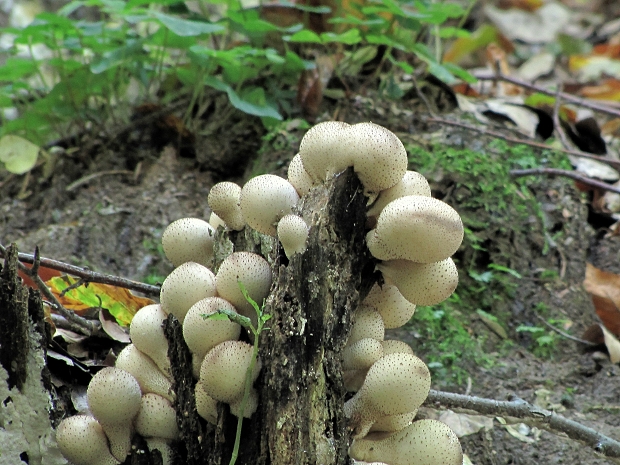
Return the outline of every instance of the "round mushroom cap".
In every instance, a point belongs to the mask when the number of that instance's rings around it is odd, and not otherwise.
[[[417,195],[431,197],[431,190],[428,182],[423,175],[415,171],[408,170],[400,181],[394,186],[380,192],[378,197],[367,212],[367,217],[377,217],[388,203],[398,198],[413,195]]]
[[[385,416],[378,418],[372,426],[369,432],[393,432],[402,430],[410,424],[414,419],[417,413],[417,409],[415,411],[402,414]]]
[[[382,357],[370,367],[363,384],[359,391],[345,403],[344,408],[345,415],[351,419],[351,426],[354,432],[354,437],[363,437],[369,430],[372,425],[379,417],[406,413],[414,411],[421,405],[428,395],[431,381],[430,373],[424,362],[414,355],[399,353],[393,353]]]
[[[382,191],[395,186],[403,177],[407,171],[408,159],[405,148],[400,140],[394,133],[379,125],[369,122],[363,122],[351,126],[347,129],[343,145],[346,154],[344,158],[352,161],[353,168],[364,187],[365,195],[375,195]]]
[[[179,431],[176,420],[176,411],[168,400],[156,394],[148,393],[142,396],[140,410],[135,420],[135,427],[137,432],[144,437],[157,437],[172,440],[178,439],[179,435]]]
[[[415,312],[416,306],[405,299],[396,286],[385,284],[381,287],[376,283],[371,289],[369,293],[362,303],[362,305],[373,307],[380,313],[386,329],[389,329],[401,327],[409,321]]]
[[[289,214],[281,218],[277,226],[277,236],[283,247],[287,258],[291,259],[296,254],[302,254],[306,249],[306,242],[309,233],[309,229],[305,221],[299,216],[293,214]]]
[[[145,439],[149,451],[152,452],[158,449],[162,457],[162,465],[172,465],[172,459],[173,453],[171,448],[166,439],[160,438],[150,437],[152,438],[147,437]]]
[[[380,440],[375,440],[371,438],[355,439],[350,448],[349,453],[352,458],[368,462],[380,460],[393,465],[461,465],[463,460],[463,453],[457,436],[447,425],[436,420],[425,419],[414,422],[405,428]]]
[[[434,198],[421,196],[406,196],[390,202],[382,211],[378,218],[376,228],[370,231],[366,237],[368,247],[372,255],[380,260],[405,259],[421,263],[430,263],[440,261],[454,254],[462,242],[464,231],[461,219],[457,212],[447,204]]]
[[[346,371],[343,371],[343,381],[345,388],[348,392],[356,392],[360,389],[363,384],[366,375],[368,370],[350,370]]]
[[[286,180],[278,176],[267,174],[254,177],[243,186],[240,198],[240,208],[246,223],[251,227],[261,233],[274,237],[276,236],[276,223],[284,216],[291,213],[293,207],[297,204],[299,197],[294,187]]]
[[[256,411],[258,407],[258,394],[255,388],[250,388],[249,394],[243,413],[243,418],[251,418]],[[241,412],[241,404],[243,399],[243,395],[236,400],[230,403],[230,413],[238,417],[239,417]]]
[[[208,422],[213,425],[217,424],[218,411],[217,410],[217,401],[211,397],[205,392],[203,384],[198,380],[195,387],[195,398],[197,413]]]
[[[213,255],[213,250],[215,229],[207,222],[201,219],[195,218],[182,218],[171,223],[165,230],[162,236],[162,244],[165,255],[172,263],[176,267],[186,262],[193,261],[205,266],[211,266]]]
[[[220,343],[227,340],[238,340],[241,330],[240,325],[227,319],[213,319],[204,317],[215,313],[219,310],[227,310],[237,314],[235,307],[226,300],[219,297],[209,297],[199,301],[192,306],[186,315],[183,324],[183,333],[184,339],[188,347],[194,356],[202,360],[208,351]]]
[[[215,400],[230,403],[242,396],[244,391],[246,373],[251,363],[253,348],[250,344],[240,341],[226,341],[219,344],[206,354],[200,372],[200,381],[205,392]],[[254,367],[252,382],[257,378],[260,368],[258,360]]]
[[[384,340],[381,341],[383,349],[383,354],[385,355],[393,353],[404,353],[414,355],[413,350],[410,345],[402,341],[398,340]]]
[[[76,415],[62,420],[57,429],[56,434],[56,438],[60,451],[65,458],[75,465],[118,465],[120,462],[115,459],[109,451],[107,438],[100,424],[95,418],[85,415]]]
[[[159,368],[166,376],[170,376],[170,361],[168,357],[168,341],[164,334],[163,327],[163,322],[168,317],[162,309],[160,304],[152,304],[141,308],[134,316],[130,324],[130,336],[133,343],[137,349],[151,358]]]
[[[230,182],[221,182],[214,185],[209,192],[207,202],[212,211],[220,217],[230,229],[239,231],[243,229],[245,225],[245,221],[240,206],[241,187],[234,183]]]
[[[363,338],[345,348],[342,353],[342,364],[343,370],[368,370],[377,360],[383,356],[383,347],[381,341],[371,338]]]
[[[347,341],[347,347],[365,338],[371,338],[380,341],[384,339],[385,331],[385,327],[380,314],[375,308],[368,306],[360,305],[353,314],[353,323],[349,337]]]
[[[222,228],[226,228],[226,224],[223,219],[220,218],[215,212],[211,212],[210,216],[209,217],[209,223],[216,231],[220,225]]]
[[[134,344],[128,344],[119,354],[115,363],[115,367],[128,372],[135,377],[139,384],[142,393],[154,393],[164,397],[172,402],[175,397],[170,379],[162,373],[152,359],[136,348]]]
[[[406,260],[392,260],[383,262],[377,266],[386,281],[396,286],[402,295],[410,302],[416,305],[426,306],[438,304],[448,298],[454,291],[458,284],[458,270],[450,257],[439,262],[433,263],[416,263]]]
[[[305,171],[300,154],[296,154],[290,162],[288,169],[287,176],[288,181],[293,185],[300,197],[301,197],[309,192],[313,186],[313,182],[311,176]]]
[[[270,265],[264,258],[257,254],[249,252],[235,252],[224,259],[220,265],[216,277],[216,285],[218,295],[232,304],[240,314],[250,318],[256,323],[256,312],[252,305],[246,300],[241,291],[239,284],[241,282],[252,299],[260,306],[269,294],[272,282],[272,275]]]
[[[182,324],[187,312],[193,304],[206,297],[212,297],[216,295],[216,286],[215,277],[209,269],[197,263],[191,262],[186,262],[172,271],[164,281],[161,288],[160,295],[160,301],[161,309],[167,314],[173,314]]]
[[[344,122],[332,121],[327,121],[317,124],[307,131],[300,143],[299,154],[304,169],[315,184],[319,184],[331,178],[353,164],[350,154],[345,154],[345,134],[350,125]]]

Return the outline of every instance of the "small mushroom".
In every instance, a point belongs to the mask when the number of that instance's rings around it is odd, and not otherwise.
[[[379,418],[384,416],[402,414],[415,411],[428,396],[431,380],[429,370],[422,360],[413,355],[398,353],[393,353],[382,357],[370,367],[360,390],[344,404],[344,412],[346,417],[350,419],[350,425],[353,430],[353,436],[357,438],[365,436],[374,422]]]
[[[404,353],[414,355],[413,350],[410,345],[402,341],[398,340],[381,340],[383,350],[383,354],[385,355],[393,353]]]
[[[394,432],[399,431],[411,424],[417,413],[417,409],[416,411],[395,415],[391,415],[378,418],[373,424],[370,429],[370,433],[375,432]]]
[[[288,168],[287,177],[288,181],[294,186],[299,196],[301,197],[308,193],[314,185],[311,176],[305,171],[300,154],[296,154],[289,164]]]
[[[443,260],[454,254],[462,242],[464,231],[462,222],[457,212],[447,204],[434,198],[414,195],[400,198],[389,203],[382,211],[378,218],[376,227],[368,233],[366,237],[367,245],[372,255],[379,260],[405,259],[421,263],[430,263]]]
[[[198,381],[195,386],[195,398],[197,413],[208,422],[213,425],[217,424],[218,411],[217,408],[217,401],[207,394],[201,381]]]
[[[211,266],[213,255],[214,236],[215,230],[211,225],[202,219],[194,218],[182,218],[171,223],[165,230],[162,236],[162,244],[165,255],[172,263],[176,267],[186,262],[192,261],[199,263],[204,266]]]
[[[168,341],[164,334],[163,327],[163,322],[168,317],[162,309],[160,304],[152,304],[141,308],[134,316],[130,324],[130,336],[133,343],[140,351],[150,357],[153,361],[166,376],[171,377],[170,366],[170,361],[168,357]]]
[[[115,367],[128,372],[135,377],[139,384],[142,393],[154,393],[164,397],[173,402],[175,397],[170,379],[164,375],[150,357],[138,350],[134,344],[128,344],[119,354],[115,363]]]
[[[158,449],[162,457],[162,465],[172,465],[172,457],[173,453],[171,448],[166,439],[153,437],[148,437],[144,439],[150,452]]]
[[[253,347],[248,343],[241,341],[226,341],[219,344],[206,354],[201,367],[200,378],[204,391],[215,400],[230,403],[240,398],[244,393],[246,374],[252,360]],[[260,372],[260,361],[256,362],[252,376],[253,383]]]
[[[210,350],[218,344],[227,340],[238,340],[241,330],[240,325],[227,319],[215,320],[217,319],[206,318],[206,316],[213,314],[222,309],[237,313],[233,305],[225,299],[218,297],[209,297],[199,301],[192,306],[186,315],[183,324],[183,336],[185,341],[193,356],[193,367],[194,375],[198,378],[200,371],[200,367],[205,356]]]
[[[99,422],[108,438],[112,455],[118,460],[123,462],[131,449],[132,422],[140,409],[141,401],[141,390],[138,382],[131,374],[118,368],[108,367],[99,371],[91,380],[87,389],[87,399],[90,411]]]
[[[458,272],[454,263],[450,257],[439,262],[433,263],[415,263],[408,260],[391,260],[383,262],[376,266],[381,271],[386,282],[396,286],[405,299],[416,305],[426,306],[438,304],[448,298],[454,291],[458,284]]]
[[[198,301],[204,298],[215,296],[216,292],[215,277],[209,269],[197,263],[191,262],[187,262],[172,271],[164,281],[161,288],[160,295],[160,302],[161,308],[167,315],[172,314],[182,323],[189,308]]]
[[[171,440],[176,440],[179,436],[179,431],[176,420],[176,411],[168,400],[154,393],[148,393],[142,396],[140,409],[135,420],[135,427],[137,432],[144,437],[156,437]]]
[[[385,190],[381,191],[377,199],[366,213],[369,218],[376,218],[381,212],[386,205],[395,199],[411,195],[419,195],[429,197],[431,196],[431,190],[428,182],[424,176],[418,172],[409,170],[397,184]]]
[[[253,177],[242,188],[240,199],[240,206],[244,219],[249,226],[261,233],[274,237],[276,236],[276,223],[284,216],[290,213],[300,198],[293,186],[286,180],[278,176],[267,174]]]
[[[296,254],[302,254],[306,249],[306,242],[308,237],[309,231],[307,224],[301,217],[293,214],[289,214],[281,218],[277,225],[277,236],[283,247],[286,255],[289,260]]]
[[[272,275],[270,265],[264,258],[257,254],[249,252],[235,252],[224,259],[220,265],[216,277],[216,285],[218,295],[232,304],[240,314],[250,318],[256,324],[256,311],[243,295],[238,282],[241,282],[252,299],[260,305],[269,294],[272,282]]]
[[[373,439],[373,435],[360,439],[355,439],[350,448],[349,453],[352,458],[368,462],[373,461],[382,461],[394,465],[461,465],[463,461],[463,453],[457,436],[448,426],[437,420],[426,419],[417,421],[403,429],[386,437],[380,435],[380,439]]]
[[[228,228],[239,231],[243,229],[245,225],[245,221],[241,210],[240,203],[241,187],[234,183],[230,182],[221,182],[214,185],[209,192],[207,201],[209,206],[215,214],[224,221]]]
[[[369,122],[354,124],[348,128],[342,142],[346,154],[344,158],[350,160],[355,172],[364,187],[364,193],[372,199],[382,191],[395,186],[403,177],[407,171],[408,159],[406,151],[401,141],[394,133],[379,125]]]
[[[353,323],[349,337],[347,341],[347,347],[365,338],[371,338],[380,341],[384,339],[385,329],[383,321],[378,311],[373,307],[361,305],[353,314]]]
[[[373,307],[378,311],[382,318],[386,329],[391,329],[401,327],[409,321],[415,312],[416,306],[403,297],[396,286],[385,284],[382,286],[375,284],[371,289],[369,293],[363,301],[362,305]]]
[[[216,231],[220,225],[222,228],[226,228],[226,224],[224,220],[219,217],[215,212],[211,212],[210,216],[209,217],[209,223]]]
[[[345,133],[351,125],[343,122],[333,121],[327,121],[317,124],[307,131],[301,141],[299,151],[299,155],[301,159],[303,168],[315,184],[319,184],[331,178],[335,175],[343,171],[348,167],[352,165],[352,160],[350,155],[345,155],[343,144],[345,137]]]
[[[363,338],[345,348],[342,353],[342,361],[343,370],[368,370],[377,360],[383,356],[383,347],[381,341],[371,338]]]
[[[74,465],[118,465],[120,462],[113,457],[108,446],[108,440],[100,424],[95,418],[85,415],[76,415],[62,420],[57,429],[56,434],[56,438],[60,451],[64,457]]]
[[[251,418],[256,411],[258,407],[258,394],[255,388],[250,388],[249,395],[246,404],[244,408],[244,418]],[[241,409],[241,405],[243,400],[243,395],[236,400],[230,403],[230,413],[238,417],[240,416]]]

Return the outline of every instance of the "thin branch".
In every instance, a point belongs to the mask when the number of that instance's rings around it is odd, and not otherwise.
[[[578,338],[567,333],[561,330],[553,325],[547,321],[541,316],[537,314],[534,315],[543,322],[547,326],[552,330],[556,332],[562,336],[570,340],[592,347],[597,346],[598,344],[582,339]]]
[[[149,296],[158,296],[160,291],[160,287],[110,275],[95,272],[59,261],[41,257],[39,261],[41,266],[82,278],[84,282],[102,283],[137,291]],[[29,254],[19,253],[18,256],[19,261],[23,263],[33,264],[35,257]],[[5,253],[5,249],[0,244],[0,257],[4,257]]]
[[[562,84],[560,84],[557,89],[555,97],[555,101],[553,113],[553,122],[556,131],[558,135],[564,149],[569,149],[569,145],[567,140],[566,135],[561,125],[560,119],[559,115],[560,111]]]
[[[474,75],[477,79],[494,81],[498,80],[506,82],[531,90],[550,96],[556,96],[556,91],[551,91],[544,88],[516,78],[500,73],[489,74],[487,73],[475,73]],[[611,115],[616,117],[620,117],[620,110],[609,106],[594,102],[588,99],[581,98],[564,92],[559,92],[557,95],[568,102],[603,113]]]
[[[52,305],[66,320],[72,324],[73,330],[82,334],[89,336],[98,331],[101,324],[97,321],[91,321],[81,317],[75,313],[65,308],[58,300],[48,287],[43,281],[38,274],[38,270],[40,265],[40,261],[37,246],[34,257],[30,255],[32,267],[30,268],[26,267],[19,258],[17,264],[20,270],[32,279],[41,293],[50,301]],[[6,257],[6,249],[0,244],[0,253],[2,257]]]
[[[442,407],[453,409],[463,409],[490,416],[506,416],[519,419],[531,426],[535,426],[556,433],[563,433],[573,440],[579,441],[592,448],[596,452],[611,458],[620,458],[620,442],[606,436],[593,429],[548,410],[538,407],[518,398],[508,401],[503,401],[432,390],[423,405],[436,408]]]
[[[537,168],[533,169],[518,169],[509,171],[509,174],[516,177],[535,175],[540,175],[561,176],[570,178],[595,188],[620,194],[620,188],[597,180],[586,177],[573,171],[551,168]]]
[[[598,161],[614,167],[620,170],[620,161],[594,155],[577,150],[572,150],[561,148],[550,147],[546,144],[518,138],[509,137],[497,132],[463,123],[455,121],[438,118],[427,118],[427,122],[432,122],[459,127],[504,140],[509,143],[522,144],[545,150],[554,150],[571,155],[582,157]]]
[[[70,192],[85,184],[86,184],[95,179],[102,176],[117,175],[127,175],[132,176],[135,174],[133,171],[123,170],[108,170],[90,174],[79,179],[67,186],[65,190],[68,192]]]

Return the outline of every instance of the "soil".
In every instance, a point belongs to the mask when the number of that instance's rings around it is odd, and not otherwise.
[[[210,186],[221,180],[242,181],[258,171],[282,174],[303,132],[292,125],[261,151],[263,131],[258,121],[227,109],[230,125],[217,121],[214,114],[200,124],[209,128],[195,143],[195,151],[177,149],[175,137],[163,138],[147,126],[137,126],[130,132],[109,140],[65,143],[66,148],[78,147],[59,156],[50,175],[44,176],[42,166],[34,170],[24,190],[22,177],[0,180],[0,244],[17,243],[21,252],[32,252],[37,244],[43,256],[142,281],[148,276],[163,277],[172,270],[158,248],[162,231],[172,220],[190,216],[208,219],[209,210],[206,201]],[[557,179],[534,180],[529,188],[534,192],[553,231],[563,231],[562,239],[554,249],[543,255],[545,239],[534,226],[513,224],[510,217],[503,218],[504,228],[487,233],[488,262],[503,258],[502,263],[524,275],[512,298],[498,302],[497,313],[509,312],[508,338],[515,342],[510,350],[500,350],[505,342],[475,315],[468,315],[471,336],[484,336],[486,352],[500,354],[492,367],[475,366],[466,355],[461,363],[471,376],[471,385],[441,385],[442,389],[503,400],[511,394],[563,414],[614,438],[620,438],[620,419],[617,402],[620,397],[620,367],[611,364],[601,352],[584,352],[580,344],[560,337],[552,358],[538,358],[531,352],[532,340],[515,329],[520,325],[540,325],[533,308],[541,302],[572,321],[571,334],[578,334],[597,321],[591,301],[581,285],[587,259],[606,271],[620,272],[620,237],[605,238],[602,222],[592,220],[587,199],[568,181]],[[496,421],[494,428],[461,438],[463,449],[475,465],[580,463],[589,465],[609,463],[585,446],[552,433],[529,431],[530,444],[514,437]],[[405,99],[397,104],[359,97],[338,107],[338,118],[352,123],[369,119],[398,133],[421,134],[444,133],[443,142],[479,149],[485,145],[480,136],[426,124],[417,115],[427,111],[416,98]],[[455,181],[445,172],[440,182],[432,185],[434,193],[443,198]],[[415,325],[391,334],[417,346]],[[535,278],[537,269],[556,270],[560,277],[552,281]],[[441,110],[452,107],[440,91],[431,103]],[[92,174],[93,178],[73,189],[71,184]],[[458,196],[451,196],[450,203],[459,211]],[[463,262],[469,257],[465,251],[457,258]],[[20,190],[28,192],[19,199]],[[482,212],[460,212],[474,215]]]

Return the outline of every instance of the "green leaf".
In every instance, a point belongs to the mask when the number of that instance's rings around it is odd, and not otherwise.
[[[289,42],[318,43],[321,45],[322,41],[321,37],[312,31],[304,29],[296,33],[291,36],[285,36],[284,39]]]
[[[234,107],[248,114],[261,117],[270,117],[281,121],[283,118],[275,108],[269,105],[257,105],[241,98],[230,86],[214,77],[210,76],[205,78],[204,82],[205,84],[218,90],[226,92],[231,103]]]
[[[166,27],[171,31],[180,36],[194,36],[221,32],[225,30],[224,26],[212,23],[186,20],[159,12],[154,12],[153,15]]]
[[[360,32],[356,27],[340,34],[331,33],[331,32],[322,33],[320,37],[324,43],[331,43],[329,42],[342,43],[348,45],[353,45],[359,43],[362,39]]]
[[[519,325],[516,329],[517,332],[522,332],[537,333],[544,332],[544,329],[540,327],[534,326]]]
[[[0,162],[4,163],[7,170],[12,173],[17,174],[23,174],[31,170],[36,163],[40,148],[39,146],[17,135],[5,135],[0,140]]]
[[[457,77],[470,84],[476,83],[477,79],[467,71],[459,66],[455,64],[451,63],[443,63],[442,65],[450,72]]]
[[[492,263],[488,265],[488,268],[499,271],[509,274],[518,279],[522,279],[522,275],[515,270],[504,266]]]
[[[100,74],[107,70],[115,67],[126,61],[131,59],[135,60],[138,57],[143,58],[145,54],[142,41],[140,40],[126,45],[110,52],[105,53],[102,58],[94,61],[90,66],[91,73]]]

